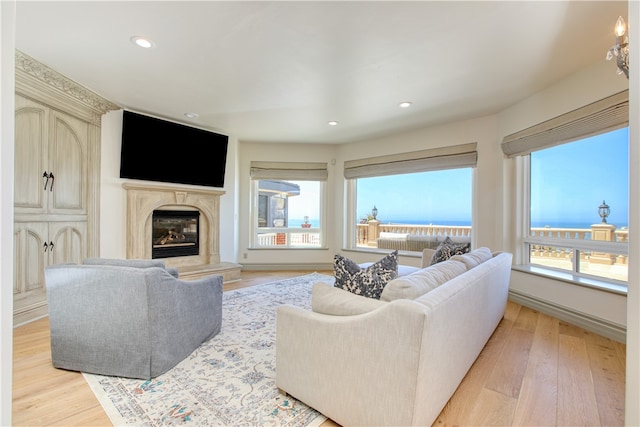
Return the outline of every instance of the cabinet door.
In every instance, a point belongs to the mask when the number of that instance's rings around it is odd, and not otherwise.
[[[88,137],[89,127],[87,123],[64,113],[53,111],[51,113],[48,154],[50,171],[55,176],[49,187],[49,213],[86,214],[86,199],[88,180],[87,170],[88,154]]]
[[[87,255],[86,230],[87,226],[86,222],[51,222],[49,225],[49,264],[70,263],[80,264]]]
[[[48,154],[48,127],[50,110],[42,105],[17,95],[16,94],[15,137],[15,190],[14,201],[16,213],[44,213],[47,209],[47,193],[44,187],[46,180],[43,175],[48,172],[48,166],[45,161]]]
[[[47,259],[49,255],[48,245],[48,224],[45,222],[33,222],[21,223],[17,222],[14,226],[14,300],[16,308],[20,308],[20,302],[26,298],[41,295],[44,299],[44,269],[47,264]]]

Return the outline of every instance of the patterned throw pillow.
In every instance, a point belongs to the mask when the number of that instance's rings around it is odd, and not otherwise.
[[[382,292],[386,284],[391,280],[397,278],[397,261],[398,251],[394,251],[379,261],[364,269],[360,268],[357,263],[340,255],[335,255],[334,262],[335,286],[353,293],[370,298],[379,299]]]
[[[430,264],[431,265],[447,260],[455,255],[461,255],[470,252],[470,243],[455,243],[451,238],[447,236],[443,242],[438,246],[431,259]]]

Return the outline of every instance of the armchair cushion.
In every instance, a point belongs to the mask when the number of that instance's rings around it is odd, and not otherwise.
[[[101,258],[87,258],[83,260],[83,264],[88,265],[106,265],[128,267],[143,268],[158,267],[166,270],[173,276],[177,278],[179,277],[178,269],[173,267],[166,267],[164,260],[146,259],[123,259]]]

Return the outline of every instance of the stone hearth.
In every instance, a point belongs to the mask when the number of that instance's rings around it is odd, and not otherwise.
[[[239,280],[241,265],[233,263],[220,262],[219,245],[219,216],[220,198],[226,192],[212,189],[194,189],[185,187],[139,184],[135,184],[127,182],[122,185],[127,192],[127,259],[152,259],[152,221],[153,211],[165,209],[196,210],[200,212],[200,221],[199,232],[200,250],[198,255],[183,256],[164,259],[166,265],[178,268],[182,279],[193,279],[215,274],[222,275],[225,281]]]

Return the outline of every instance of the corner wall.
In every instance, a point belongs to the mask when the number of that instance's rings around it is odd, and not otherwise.
[[[100,206],[100,256],[110,258],[126,258],[126,221],[127,217],[126,202],[126,191],[121,185],[129,180],[119,178],[122,125],[122,110],[108,112],[102,117],[101,144],[101,183]],[[220,199],[220,260],[226,262],[235,262],[237,250],[237,232],[238,228],[237,215],[237,155],[238,145],[235,137],[230,136],[228,141],[227,162],[225,174],[225,186],[221,190],[226,192]],[[197,188],[197,186],[187,186]]]

